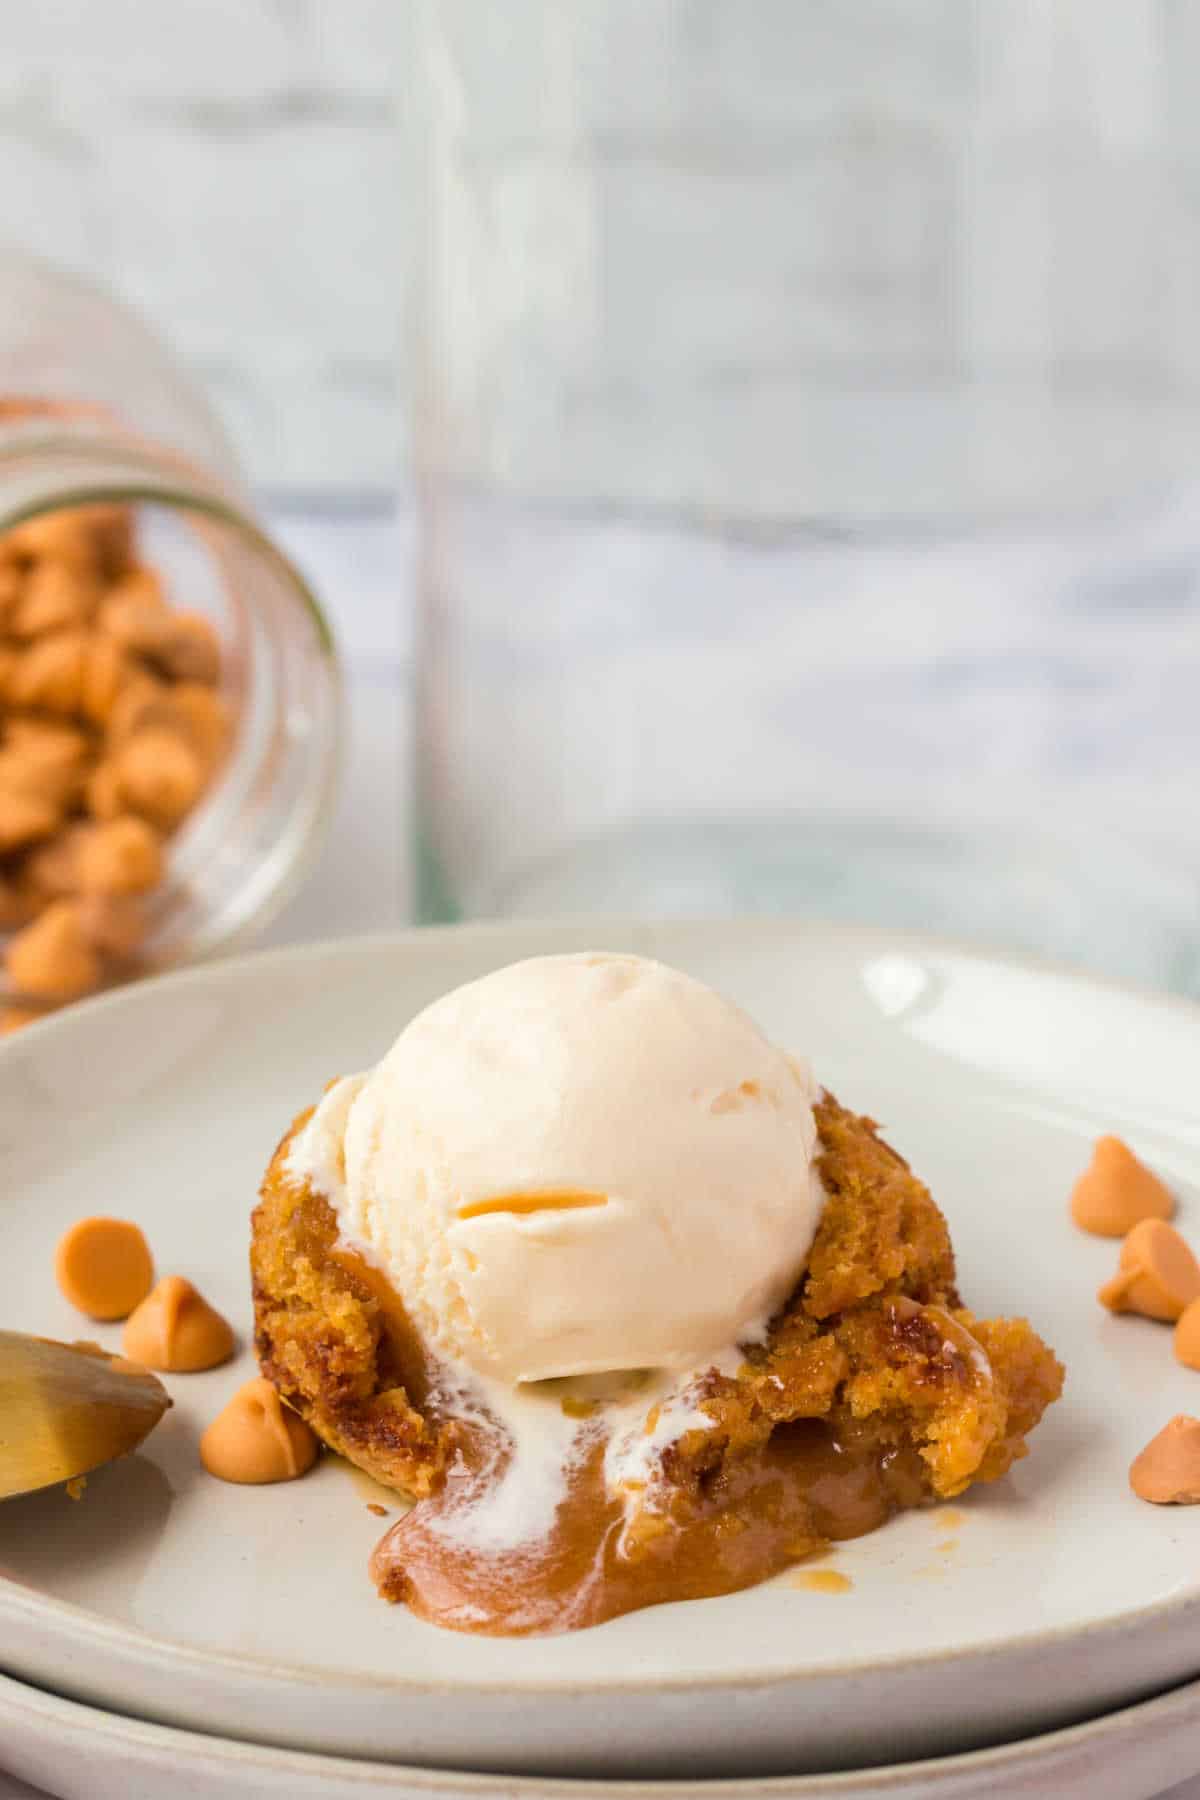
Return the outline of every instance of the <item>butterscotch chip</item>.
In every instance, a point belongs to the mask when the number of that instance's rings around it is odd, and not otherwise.
[[[42,898],[23,877],[7,877],[0,874],[0,930],[7,931],[18,930],[36,915],[42,903]]]
[[[177,611],[165,621],[158,642],[149,652],[154,662],[174,680],[214,685],[219,676],[220,652],[217,634],[209,620],[198,614]]]
[[[13,717],[8,721],[5,733],[5,748],[18,751],[22,759],[40,771],[68,769],[77,770],[89,755],[89,741],[83,732],[73,725],[33,718]]]
[[[43,899],[70,897],[79,891],[81,859],[86,843],[96,828],[82,823],[74,823],[66,826],[45,842],[37,846],[26,855],[23,867],[25,877],[31,888]]]
[[[77,799],[85,779],[85,765],[83,761],[59,761],[40,755],[37,750],[15,741],[11,746],[0,751],[0,792],[42,801],[61,813]]]
[[[1129,1472],[1130,1487],[1138,1497],[1155,1504],[1191,1504],[1200,1501],[1200,1420],[1181,1414],[1172,1418],[1135,1458]]]
[[[197,1372],[220,1365],[234,1353],[235,1339],[231,1326],[203,1297],[192,1283],[177,1275],[163,1277],[126,1320],[122,1341],[126,1356],[148,1368],[171,1372]]]
[[[80,689],[80,712],[92,724],[103,726],[109,721],[120,694],[131,676],[131,666],[128,658],[118,644],[108,636],[95,632],[88,637],[82,669]]]
[[[160,580],[152,570],[143,567],[132,570],[113,586],[101,604],[97,616],[97,625],[123,649],[131,653],[143,655],[152,654],[161,641],[166,623],[170,616]]]
[[[84,790],[84,799],[88,810],[97,820],[113,820],[125,811],[118,768],[113,760],[105,760],[98,763],[86,779]]]
[[[45,1014],[38,1010],[21,1006],[11,1005],[0,1008],[0,1035],[10,1035],[41,1019]]]
[[[153,1261],[143,1233],[134,1222],[98,1215],[82,1219],[70,1227],[58,1244],[55,1259],[55,1276],[60,1289],[69,1302],[93,1319],[109,1321],[127,1318],[147,1295],[153,1283]]]
[[[213,768],[225,754],[232,731],[232,719],[228,705],[212,687],[200,683],[182,682],[172,691],[171,702],[175,715],[193,746],[198,752],[206,768]]]
[[[1200,1299],[1192,1302],[1185,1308],[1176,1325],[1173,1337],[1173,1349],[1176,1357],[1183,1365],[1200,1370]]]
[[[283,1406],[279,1395],[270,1382],[260,1377],[246,1383],[200,1437],[200,1457],[209,1473],[224,1481],[241,1484],[263,1484],[293,1479],[304,1474],[316,1460],[319,1440],[303,1420]]]
[[[54,631],[81,627],[90,620],[97,601],[97,590],[89,577],[63,563],[47,562],[34,567],[26,578],[19,599],[9,614],[8,629],[17,638],[30,640]]]
[[[0,853],[16,850],[53,835],[61,820],[61,809],[51,802],[38,796],[14,792],[0,786]]]
[[[7,554],[24,566],[43,561],[65,564],[74,569],[110,580],[119,575],[129,562],[133,539],[133,518],[128,508],[106,502],[84,507],[60,509],[29,520],[5,534],[4,547]]]
[[[122,959],[130,958],[141,945],[147,933],[145,910],[141,897],[136,895],[82,894],[75,904],[81,928],[87,941],[105,955]]]
[[[203,771],[197,754],[176,734],[168,730],[156,728],[138,731],[116,753],[114,758],[119,790],[129,809],[147,819],[164,832],[173,829],[193,807],[203,787]]]
[[[1122,1237],[1143,1219],[1168,1220],[1174,1213],[1174,1199],[1162,1182],[1116,1136],[1102,1136],[1096,1143],[1091,1164],[1077,1182],[1071,1197],[1071,1215],[1080,1228],[1101,1236]]]
[[[107,722],[106,737],[108,744],[115,747],[145,727],[178,728],[171,690],[163,683],[142,668],[128,677],[115,700]]]
[[[79,713],[88,641],[86,633],[75,631],[64,631],[48,634],[29,645],[14,663],[8,683],[8,698],[16,706],[45,711],[67,717]]]
[[[77,850],[77,885],[84,893],[114,895],[144,893],[154,887],[163,878],[164,862],[159,837],[150,825],[139,817],[125,816],[92,827],[85,835]]]
[[[1117,1274],[1099,1290],[1098,1299],[1113,1312],[1136,1312],[1153,1319],[1169,1322],[1177,1321],[1188,1306],[1200,1296],[1200,1265],[1179,1232],[1159,1218],[1144,1219],[1129,1232],[1122,1246]]]
[[[117,504],[97,503],[77,510],[89,534],[94,565],[98,573],[108,582],[113,582],[132,565],[134,542],[134,522],[131,508]]]
[[[24,583],[24,573],[16,562],[6,557],[3,542],[0,540],[0,632],[9,630],[11,617],[18,603]]]
[[[5,551],[27,567],[42,560],[91,573],[95,566],[95,543],[83,509],[71,508],[42,514],[11,529],[5,536]]]
[[[92,990],[115,961],[130,964],[147,935],[149,911],[137,897],[152,892],[166,876],[160,834],[174,830],[197,803],[231,735],[228,709],[211,687],[221,664],[216,633],[204,617],[170,609],[158,570],[134,560],[134,514],[125,506],[67,508],[27,521],[0,540],[0,928],[15,935],[4,958],[21,995],[53,1005]]]
[[[101,970],[97,954],[85,935],[77,907],[69,900],[53,902],[31,923],[10,940],[5,953],[5,968],[16,992],[38,999],[67,1001],[91,992],[100,984]]]

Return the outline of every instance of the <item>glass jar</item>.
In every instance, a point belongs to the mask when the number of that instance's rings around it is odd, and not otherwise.
[[[198,390],[147,324],[112,296],[22,255],[0,252],[0,533],[63,509],[95,504],[127,506],[134,514],[139,559],[157,571],[172,604],[208,616],[222,645],[220,689],[234,719],[232,740],[217,775],[170,842],[166,876],[148,898],[138,966],[157,966],[224,950],[262,926],[296,889],[319,848],[333,799],[339,759],[341,692],[335,647],[328,623],[304,578],[263,529],[227,438]]]
[[[1191,187],[1200,158],[1198,38],[1182,11],[1148,4],[800,5],[788,0],[515,0],[483,20],[472,0],[422,0],[404,10],[412,429],[420,535],[418,761],[422,904],[426,915],[788,912],[977,936],[1200,992],[1200,848],[1192,800],[1200,754],[1200,365],[1200,235]]]

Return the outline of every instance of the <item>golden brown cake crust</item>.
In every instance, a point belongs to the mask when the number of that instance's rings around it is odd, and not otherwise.
[[[300,1114],[277,1148],[266,1175],[252,1220],[251,1266],[256,1348],[262,1372],[330,1447],[351,1459],[386,1485],[420,1498],[430,1492],[445,1466],[452,1439],[447,1429],[429,1423],[412,1403],[413,1370],[402,1368],[386,1331],[385,1314],[369,1283],[337,1257],[338,1222],[329,1201],[289,1175],[286,1157],[293,1139],[311,1115],[311,1108]]]
[[[828,1197],[805,1277],[738,1378],[711,1378],[703,1401],[716,1429],[688,1434],[664,1459],[664,1475],[683,1490],[712,1481],[729,1462],[754,1451],[792,1420],[823,1418],[838,1441],[896,1463],[898,1504],[955,1495],[975,1481],[996,1479],[1026,1452],[1026,1436],[1061,1390],[1064,1370],[1024,1319],[978,1320],[960,1304],[947,1226],[931,1195],[868,1119],[852,1114],[827,1094],[815,1108],[821,1143],[819,1169]],[[436,1486],[453,1450],[455,1427],[423,1416],[421,1353],[362,1266],[338,1251],[336,1218],[327,1201],[289,1175],[285,1153],[309,1113],[299,1117],[271,1160],[253,1219],[252,1266],[257,1348],[263,1372],[327,1442],[385,1484],[420,1498]]]

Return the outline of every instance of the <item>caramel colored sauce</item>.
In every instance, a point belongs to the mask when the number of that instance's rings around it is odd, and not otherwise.
[[[604,1438],[596,1431],[568,1482],[551,1529],[540,1539],[497,1552],[472,1539],[472,1515],[503,1471],[503,1461],[478,1441],[452,1471],[441,1491],[391,1527],[372,1555],[371,1573],[385,1598],[405,1602],[420,1616],[443,1627],[494,1635],[553,1633],[584,1627],[645,1606],[725,1594],[759,1583],[829,1544],[872,1531],[923,1491],[920,1473],[897,1456],[849,1452],[819,1420],[779,1427],[763,1451],[722,1471],[710,1489],[662,1485],[645,1490],[628,1514],[620,1496],[607,1492],[603,1474]]]
[[[367,1503],[369,1510],[379,1509],[378,1516],[388,1516],[400,1510],[407,1510],[410,1503],[404,1496],[382,1484],[346,1457],[336,1452],[327,1451],[324,1461],[325,1466],[342,1470],[359,1497]]]
[[[800,1570],[791,1577],[791,1585],[811,1591],[830,1594],[849,1591],[853,1585],[851,1578],[839,1571],[831,1569]]]
[[[516,1216],[527,1216],[542,1212],[576,1210],[607,1206],[608,1196],[598,1192],[575,1190],[549,1190],[506,1194],[465,1204],[458,1209],[457,1217],[463,1221],[494,1214],[506,1214]]]
[[[439,1490],[393,1523],[372,1554],[371,1573],[382,1595],[442,1627],[490,1635],[548,1634],[577,1629],[650,1605],[721,1595],[753,1586],[840,1541],[868,1533],[928,1494],[925,1472],[916,1454],[841,1444],[823,1421],[805,1420],[778,1427],[766,1446],[689,1483],[655,1479],[636,1493],[611,1492],[605,1480],[606,1404],[566,1388],[546,1399],[575,1429],[570,1465],[548,1528],[524,1541],[497,1545],[489,1538],[488,1508],[510,1465],[511,1448],[502,1429],[460,1419],[455,1460]],[[443,1405],[436,1371],[406,1310],[383,1273],[342,1245],[333,1257],[378,1309],[382,1365],[430,1417]],[[647,1404],[646,1430],[654,1430],[659,1406]],[[807,1572],[846,1580],[833,1570]]]

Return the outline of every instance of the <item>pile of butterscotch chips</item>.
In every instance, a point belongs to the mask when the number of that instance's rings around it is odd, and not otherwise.
[[[210,620],[170,605],[159,573],[138,558],[133,516],[125,507],[105,505],[61,511],[23,523],[0,537],[0,934],[6,934],[0,1028],[8,1031],[132,972],[146,937],[153,894],[165,880],[167,844],[200,799],[226,754],[231,734],[231,710],[219,691],[222,653]]]

